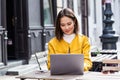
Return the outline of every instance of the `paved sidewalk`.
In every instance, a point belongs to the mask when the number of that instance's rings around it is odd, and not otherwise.
[[[11,76],[3,75],[5,76],[0,76],[0,80],[21,80],[16,78],[18,76]]]
[[[19,78],[15,78],[18,76],[9,76],[11,75],[7,76],[9,75],[3,75],[5,76],[0,76],[0,80],[20,80]],[[25,79],[28,80],[38,80],[36,79]]]
[[[15,78],[20,75],[2,75],[4,76],[0,76],[0,80],[21,80],[19,78]],[[41,69],[43,70],[47,70],[47,69],[46,65],[41,65]],[[19,74],[22,75],[28,73],[34,70],[39,70],[39,68],[37,68],[32,70],[25,72],[27,73]],[[39,80],[37,79],[25,79],[28,80]],[[34,64],[33,65],[34,67]],[[13,69],[14,69],[14,68],[13,67]],[[18,69],[18,71],[19,71],[19,70]]]

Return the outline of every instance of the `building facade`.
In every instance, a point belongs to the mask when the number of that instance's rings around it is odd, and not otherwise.
[[[62,8],[66,8],[67,7],[72,9],[77,17],[79,22],[80,27],[80,33],[81,33],[89,37],[90,41],[92,46],[96,46],[94,47],[100,49],[102,48],[102,44],[99,37],[100,36],[102,35],[102,31],[104,27],[103,21],[104,19],[104,14],[103,16],[105,4],[104,3],[105,0],[0,0],[0,67],[5,66],[7,66],[8,62],[12,60],[24,60],[24,63],[28,63],[30,58],[32,54],[37,53],[35,52],[45,51],[45,45],[53,36],[54,38],[54,24],[57,14]],[[120,14],[119,16],[120,9],[118,8],[120,5],[120,1],[118,0],[111,0],[113,13],[114,15],[111,17],[113,18],[115,22],[113,25],[113,28],[119,36],[120,34],[119,30],[120,25],[119,20]],[[116,9],[117,7],[117,11]]]
[[[8,62],[12,60],[24,60],[24,63],[28,63],[31,56],[33,54],[36,52],[44,51],[45,49],[45,43],[49,41],[54,35],[54,23],[56,16],[57,13],[56,0],[0,0],[0,38],[0,66],[7,66]]]

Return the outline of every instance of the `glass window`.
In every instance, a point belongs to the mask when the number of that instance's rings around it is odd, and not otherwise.
[[[51,0],[43,0],[44,2],[44,25],[48,25],[53,24],[53,14],[52,11],[53,13],[52,8],[52,4]]]
[[[70,9],[75,10],[73,8],[74,4],[73,6],[73,0],[67,0],[67,4],[68,8],[72,8]]]
[[[78,13],[80,16],[81,10],[81,0],[77,0],[78,6]]]
[[[94,15],[94,22],[96,25],[96,0],[94,0],[94,13],[93,11]]]
[[[29,2],[29,26],[34,27],[40,27],[40,21],[41,23],[40,18],[40,0],[28,0]]]

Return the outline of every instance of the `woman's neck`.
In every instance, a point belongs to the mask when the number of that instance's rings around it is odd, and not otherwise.
[[[63,38],[66,42],[71,43],[75,36],[75,33],[69,35],[68,34],[64,34],[63,37]]]

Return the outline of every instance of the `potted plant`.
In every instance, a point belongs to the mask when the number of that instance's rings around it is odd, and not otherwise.
[[[91,56],[94,57],[98,55],[99,53],[100,55],[100,51],[98,49],[94,52],[91,52]]]

